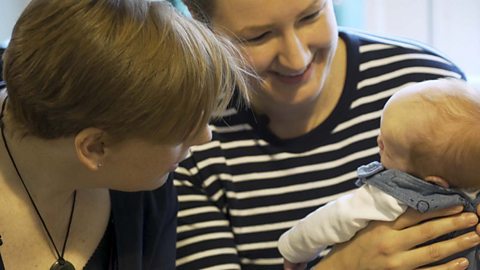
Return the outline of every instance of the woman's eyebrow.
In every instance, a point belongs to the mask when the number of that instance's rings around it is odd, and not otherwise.
[[[237,34],[242,35],[247,35],[245,34],[264,32],[273,27],[274,27],[274,24],[266,24],[264,25],[249,25],[242,27],[239,31],[238,29]],[[327,2],[327,0],[312,0],[312,1],[300,14],[299,12],[299,16],[302,16],[310,12],[312,8],[321,7],[325,6]]]
[[[311,10],[315,8],[319,8],[323,9],[326,5],[328,0],[314,0],[308,7],[304,9],[304,10],[300,15],[308,14]]]
[[[273,24],[267,24],[263,25],[260,25],[246,26],[242,28],[238,31],[238,34],[242,35],[243,34],[257,33],[266,31],[274,26]]]

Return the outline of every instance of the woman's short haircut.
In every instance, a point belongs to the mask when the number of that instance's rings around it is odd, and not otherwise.
[[[244,94],[247,86],[248,71],[240,55],[226,39],[216,35],[200,23],[179,14],[166,1],[120,0],[32,0],[15,25],[12,37],[4,57],[4,72],[9,98],[8,110],[19,128],[26,134],[48,139],[71,136],[88,127],[95,127],[105,130],[112,138],[120,140],[135,137],[139,137],[161,143],[172,143],[181,142],[210,120],[211,115],[224,109],[235,87]]]

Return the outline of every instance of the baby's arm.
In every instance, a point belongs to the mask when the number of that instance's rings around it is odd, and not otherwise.
[[[395,219],[406,210],[407,206],[398,202],[395,198],[370,185],[366,184],[361,187],[350,194],[344,196],[321,207],[300,221],[292,228],[283,234],[279,240],[279,248],[280,252],[286,261],[293,263],[300,263],[307,262],[315,258],[324,249],[330,245],[347,241],[353,237],[355,233],[366,226],[370,220],[391,221]]]

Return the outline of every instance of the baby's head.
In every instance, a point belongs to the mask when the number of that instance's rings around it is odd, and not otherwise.
[[[393,95],[385,106],[382,117],[380,133],[378,140],[382,162],[386,168],[402,170],[423,179],[429,180],[441,185],[464,188],[480,188],[480,166],[476,165],[480,157],[480,93],[463,81],[455,79],[439,79],[409,85]]]

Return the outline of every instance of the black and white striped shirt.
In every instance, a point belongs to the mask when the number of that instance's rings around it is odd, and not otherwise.
[[[178,215],[177,269],[282,269],[282,259],[277,249],[277,241],[280,235],[300,219],[320,206],[355,189],[356,167],[379,159],[376,141],[382,108],[389,97],[400,88],[410,83],[442,77],[464,77],[461,71],[450,62],[429,48],[411,41],[374,36],[349,29],[341,29],[339,34],[347,46],[347,77],[340,101],[331,115],[319,126],[307,134],[297,138],[284,140],[279,139],[266,128],[266,121],[247,108],[228,110],[222,120],[212,124],[213,140],[207,144],[193,148],[193,153],[176,172],[175,181],[179,195],[180,209]]]

